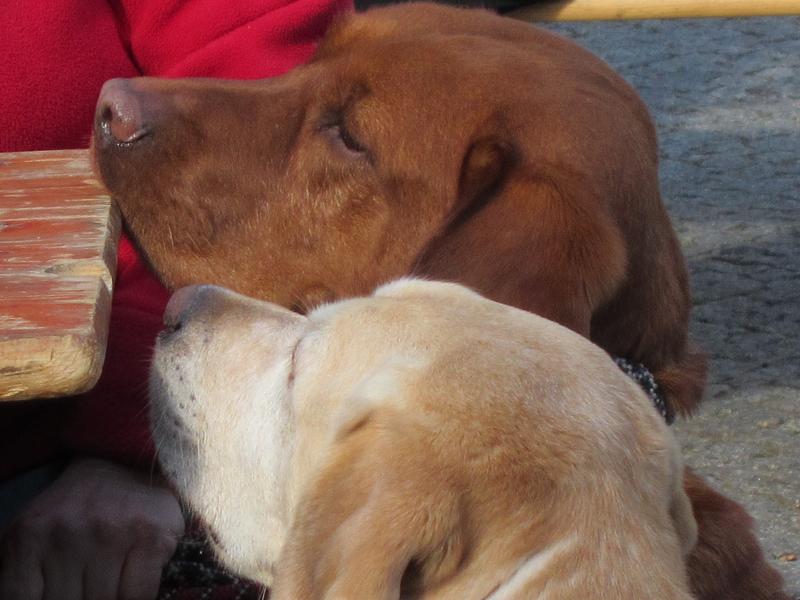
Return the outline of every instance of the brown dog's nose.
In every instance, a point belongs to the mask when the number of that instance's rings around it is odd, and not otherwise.
[[[148,131],[140,102],[127,79],[113,79],[106,82],[101,90],[96,110],[96,125],[104,137],[110,140],[123,143],[132,143],[147,135]]]

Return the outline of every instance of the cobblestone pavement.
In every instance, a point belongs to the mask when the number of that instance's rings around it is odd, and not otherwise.
[[[800,17],[743,19],[592,23],[548,25],[601,55],[638,89],[656,118],[661,142],[663,192],[691,269],[694,298],[693,335],[712,357],[712,374],[706,400],[698,416],[677,426],[687,461],[725,493],[743,503],[757,520],[765,552],[784,575],[788,589],[800,599]]]

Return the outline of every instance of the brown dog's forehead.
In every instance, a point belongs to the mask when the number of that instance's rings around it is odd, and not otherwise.
[[[424,4],[408,4],[344,16],[332,26],[307,69],[315,74],[310,79],[318,104],[327,105],[339,98],[341,103],[355,109],[351,112],[356,134],[362,129],[368,143],[378,137],[384,167],[401,170],[420,163],[446,166],[440,177],[454,177],[470,139],[486,133],[495,133],[498,116],[516,112],[508,109],[518,95],[524,94],[530,80],[530,54],[515,38],[518,24],[484,11],[473,9],[460,10]],[[523,55],[529,61],[527,65],[516,64]],[[522,38],[527,38],[533,31],[526,28]],[[406,135],[410,130],[418,133],[412,136]]]
[[[458,9],[425,2],[412,2],[384,7],[374,8],[361,13],[343,15],[332,25],[321,47],[326,49],[339,48],[358,41],[370,40],[374,41],[407,38],[417,40],[422,36],[460,35],[482,36],[507,39],[515,37],[514,32],[523,33],[531,27],[502,18],[487,10],[483,11],[472,8]]]
[[[385,72],[385,66],[391,65],[391,70],[407,70],[407,65],[413,65],[419,70],[440,70],[451,67],[436,57],[443,52],[454,52],[447,58],[459,62],[459,71],[463,76],[467,65],[483,62],[484,53],[459,55],[466,48],[481,48],[490,42],[518,40],[531,34],[532,28],[524,26],[520,31],[519,24],[482,10],[444,8],[437,5],[422,3],[411,3],[401,5],[372,9],[363,13],[343,15],[334,23],[321,43],[314,60],[324,60],[347,54],[348,67],[357,69],[367,65]]]
[[[568,108],[574,102],[581,106],[586,95],[599,95],[611,105],[630,105],[632,97],[626,85],[599,59],[566,39],[529,24],[501,17],[487,10],[451,7],[425,3],[410,3],[372,9],[362,13],[343,16],[331,27],[315,55],[311,69],[320,75],[319,83],[334,81],[339,88],[357,81],[372,94],[379,95],[381,106],[388,111],[400,132],[424,124],[423,132],[432,125],[439,128],[438,137],[454,141],[461,132],[468,137],[486,134],[486,123],[496,123],[498,114],[510,117],[515,123],[504,123],[508,130],[522,130],[564,119],[560,111],[578,113],[578,117],[558,125],[581,131],[580,106]],[[547,135],[560,135],[557,131],[548,131]]]

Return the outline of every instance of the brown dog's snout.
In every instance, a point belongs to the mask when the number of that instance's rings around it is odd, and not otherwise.
[[[95,121],[96,133],[108,141],[120,143],[133,143],[146,136],[149,131],[140,97],[136,93],[129,80],[123,79],[112,79],[105,83],[100,93],[96,110]]]

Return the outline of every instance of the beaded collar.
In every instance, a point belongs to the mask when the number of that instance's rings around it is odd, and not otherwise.
[[[660,389],[652,374],[643,364],[631,361],[627,359],[619,357],[612,357],[619,368],[639,385],[650,399],[658,412],[665,420],[669,426],[674,422],[675,414],[667,404],[663,394]]]

